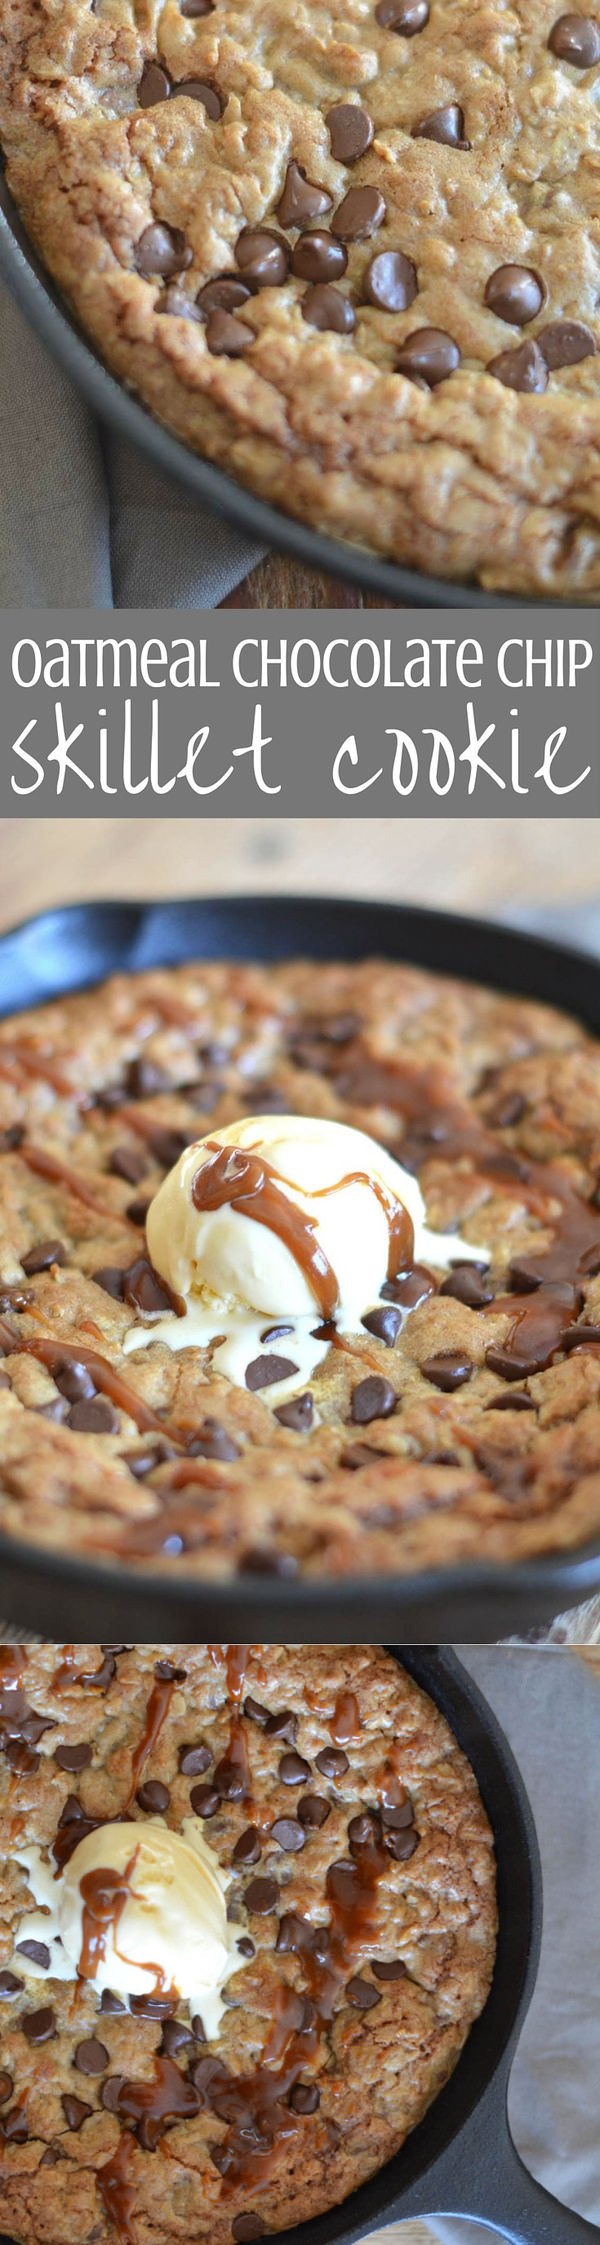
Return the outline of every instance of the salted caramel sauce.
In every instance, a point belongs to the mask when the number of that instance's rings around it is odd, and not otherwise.
[[[137,2245],[137,2239],[133,2224],[137,2195],[134,2185],[129,2181],[133,2148],[131,2136],[127,2132],[122,2132],[116,2151],[111,2160],[103,2165],[97,2172],[96,2185],[109,2219],[113,2223],[122,2245]]]
[[[26,1140],[17,1150],[19,1158],[36,1174],[51,1182],[60,1184],[85,1206],[105,1220],[110,1220],[139,1236],[138,1228],[108,1200],[101,1197],[71,1166]]]
[[[231,1644],[227,1646],[226,1662],[227,1687],[229,1696],[236,1704],[242,1700],[245,1685],[249,1648],[244,1645]]]
[[[104,1393],[137,1424],[139,1431],[153,1430],[183,1445],[183,1436],[155,1413],[107,1360],[97,1352],[48,1338],[36,1339],[16,1334],[4,1320],[0,1318],[0,1352],[7,1354],[28,1354],[42,1362],[51,1373],[62,1368],[69,1362],[83,1364],[90,1374],[98,1392]]]
[[[126,1806],[129,1807],[135,1796],[143,1770],[163,1728],[169,1709],[175,1684],[175,1679],[156,1678],[147,1703],[144,1728],[138,1744],[132,1756],[130,1789]]]
[[[117,1931],[125,1906],[132,1892],[131,1879],[139,1854],[139,1845],[134,1850],[123,1871],[118,1872],[106,1867],[93,1870],[83,1875],[79,1883],[82,1902],[82,1932],[80,1958],[77,1969],[81,1978],[94,1980],[100,1964],[106,1960],[106,1946],[108,1931],[112,1933],[114,1950],[118,1953]]]
[[[289,1180],[282,1181],[274,1168],[262,1154],[220,1147],[216,1141],[206,1140],[210,1159],[200,1166],[192,1182],[192,1200],[200,1214],[228,1206],[275,1233],[291,1255],[310,1286],[325,1322],[333,1317],[339,1301],[338,1280],[318,1239],[316,1220],[291,1201],[284,1188],[284,1182],[300,1194],[305,1190]],[[389,1279],[412,1258],[414,1243],[413,1225],[404,1206],[379,1180],[359,1170],[309,1194],[311,1199],[326,1198],[354,1184],[370,1189],[386,1216],[389,1242],[387,1274]]]
[[[361,1737],[362,1727],[358,1702],[355,1694],[348,1690],[342,1690],[338,1695],[333,1713],[328,1725],[332,1741],[336,1744],[342,1746]]]

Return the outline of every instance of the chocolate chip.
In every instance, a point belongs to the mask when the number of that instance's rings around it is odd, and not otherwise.
[[[245,283],[232,274],[226,274],[208,281],[198,292],[196,303],[200,311],[207,317],[216,310],[232,313],[250,298],[251,291]]]
[[[391,1305],[371,1312],[361,1320],[363,1327],[389,1347],[393,1346],[397,1338],[402,1322],[401,1310]]]
[[[77,2069],[88,2075],[95,2075],[103,2072],[109,2061],[109,2053],[99,2039],[92,2037],[83,2041],[77,2045],[74,2056],[74,2063]]]
[[[62,2094],[61,2101],[68,2128],[73,2131],[78,2131],[86,2120],[92,2113],[93,2107],[75,2096],[70,2094]]]
[[[374,131],[372,119],[366,111],[357,104],[340,103],[333,106],[326,115],[325,120],[330,136],[331,154],[336,161],[351,166],[363,156],[373,141]]]
[[[306,1779],[310,1777],[310,1764],[299,1754],[293,1750],[283,1755],[279,1764],[279,1778],[284,1785],[294,1786],[305,1783]]]
[[[0,2000],[12,2000],[22,1989],[24,1983],[8,1970],[1,1970],[0,1975]]]
[[[488,1114],[488,1120],[494,1129],[504,1129],[512,1127],[519,1123],[526,1111],[526,1102],[524,1096],[518,1092],[513,1093],[509,1092],[498,1099]]]
[[[132,1184],[140,1182],[148,1167],[146,1156],[142,1151],[135,1147],[130,1147],[125,1144],[116,1146],[111,1153],[108,1166],[109,1172]]]
[[[180,1773],[187,1776],[195,1776],[204,1774],[210,1766],[213,1757],[210,1748],[202,1742],[195,1743],[185,1743],[180,1746],[178,1759]]]
[[[173,1311],[173,1298],[164,1288],[159,1277],[146,1257],[139,1257],[123,1274],[123,1289],[125,1302],[146,1318],[158,1317]]]
[[[406,1309],[414,1309],[436,1291],[436,1283],[431,1273],[423,1267],[415,1265],[408,1272],[399,1274],[394,1280],[386,1282],[381,1289],[381,1299],[394,1301]]]
[[[252,1393],[295,1376],[299,1367],[290,1359],[274,1354],[267,1354],[253,1360],[246,1368],[245,1381],[247,1387]]]
[[[330,331],[340,333],[348,333],[353,331],[356,323],[354,310],[350,302],[334,287],[325,283],[318,283],[308,289],[301,305],[302,315],[306,322],[321,331]]]
[[[148,1209],[150,1203],[139,1198],[127,1204],[125,1213],[132,1223],[144,1230]]]
[[[377,1842],[381,1837],[381,1820],[375,1812],[364,1811],[350,1819],[348,1827],[348,1837],[351,1849],[361,1848]]]
[[[62,1770],[73,1773],[87,1767],[92,1759],[92,1746],[84,1742],[72,1745],[66,1744],[57,1746],[54,1751],[54,1760]]]
[[[0,1153],[15,1151],[22,1145],[25,1135],[25,1129],[23,1124],[15,1124],[0,1132]]]
[[[386,1830],[405,1830],[414,1824],[414,1812],[411,1801],[407,1800],[400,1805],[382,1806],[381,1811],[381,1819]]]
[[[313,1397],[309,1390],[305,1393],[292,1399],[275,1410],[274,1417],[281,1425],[295,1432],[302,1433],[307,1432],[312,1425],[314,1416]]]
[[[8,2073],[4,2071],[0,2073],[0,2105],[6,2103],[12,2094],[14,2085],[12,2078]]]
[[[176,2057],[179,2051],[193,2048],[196,2038],[189,2027],[180,2021],[170,2018],[164,2022],[162,2030],[161,2045],[161,2053],[170,2057]]]
[[[144,1056],[137,1056],[129,1062],[125,1075],[125,1087],[128,1095],[134,1099],[145,1099],[170,1088],[169,1079],[164,1070],[156,1063]],[[161,232],[165,231],[170,234],[174,230],[160,228]],[[191,262],[191,254],[187,262]]]
[[[62,1395],[71,1403],[94,1397],[96,1393],[95,1384],[85,1365],[77,1360],[72,1359],[55,1368],[54,1373],[55,1382]]]
[[[600,1325],[590,1322],[579,1321],[561,1336],[561,1348],[567,1353],[584,1346],[594,1346],[600,1343]]]
[[[298,2082],[292,2090],[289,2099],[289,2104],[292,2110],[301,2115],[309,2115],[318,2109],[320,2102],[320,2091],[315,2083],[306,2083]]]
[[[401,345],[396,358],[396,368],[410,379],[422,380],[429,388],[435,387],[454,372],[460,364],[460,352],[457,344],[447,332],[431,327],[424,327],[412,332]]]
[[[332,232],[343,241],[352,241],[366,239],[383,224],[387,215],[385,201],[379,190],[371,185],[350,188],[331,221]]]
[[[206,330],[207,347],[212,355],[222,355],[232,358],[241,356],[255,340],[252,329],[226,312],[218,310],[209,315]]]
[[[173,2001],[169,1999],[163,1999],[147,1994],[131,1995],[129,1999],[129,2007],[133,2016],[155,2021],[163,2022],[171,2015],[173,2008]]]
[[[45,1271],[55,1265],[64,1266],[68,1260],[66,1247],[60,1239],[41,1242],[38,1246],[31,1249],[22,1259],[22,1268],[27,1276],[32,1276]]]
[[[408,1976],[406,1965],[400,1959],[387,1961],[383,1960],[371,1960],[371,1968],[375,1977],[383,1982],[390,1982],[402,1979]]]
[[[283,1851],[296,1853],[301,1851],[305,1844],[305,1831],[300,1821],[296,1819],[283,1817],[278,1819],[272,1824],[270,1836]]]
[[[267,1719],[264,1727],[266,1736],[294,1745],[296,1736],[298,1719],[294,1712],[288,1709],[283,1709],[267,1715]]]
[[[276,213],[281,225],[288,229],[300,229],[330,209],[332,205],[332,195],[324,188],[308,180],[305,172],[293,159],[288,166],[283,192]]]
[[[317,283],[338,280],[347,269],[348,253],[343,243],[335,241],[331,234],[323,230],[316,230],[311,233],[301,234],[293,250],[291,264],[292,271],[295,276],[306,281]],[[298,1061],[297,1047],[293,1047],[292,1057]],[[320,1056],[317,1052],[316,1063],[318,1068]]]
[[[361,1381],[353,1390],[351,1404],[351,1419],[358,1424],[367,1424],[376,1419],[390,1415],[395,1409],[397,1397],[391,1383],[382,1377],[375,1375],[370,1375]]]
[[[247,1937],[245,1936],[238,1940],[237,1945],[239,1953],[247,1960],[251,1960],[255,1954],[255,1944]]]
[[[382,251],[373,258],[367,270],[364,286],[365,299],[381,311],[396,312],[406,310],[414,300],[418,291],[417,273],[413,262],[400,251]]]
[[[231,1462],[241,1455],[239,1446],[216,1419],[209,1417],[204,1421],[199,1433],[188,1442],[187,1447],[189,1456],[201,1456],[224,1462]]]
[[[414,1828],[402,1831],[386,1831],[384,1838],[384,1843],[387,1850],[395,1860],[404,1861],[409,1859],[416,1850],[420,1843],[420,1836]]]
[[[235,249],[236,264],[250,288],[255,291],[267,286],[281,286],[287,277],[290,259],[289,249],[283,238],[273,230],[265,228],[245,228],[239,237]]]
[[[214,11],[215,0],[180,0],[180,14],[187,19],[203,18]]]
[[[591,330],[582,323],[567,319],[554,321],[537,333],[536,341],[548,370],[552,371],[568,365],[575,364],[596,353],[597,345]]]
[[[502,383],[521,393],[541,394],[546,390],[548,377],[546,363],[536,342],[530,340],[513,349],[503,352],[488,364],[487,371]]]
[[[442,1351],[422,1363],[420,1368],[423,1376],[444,1393],[448,1393],[465,1384],[472,1376],[474,1368],[473,1363],[466,1357],[455,1351]]]
[[[219,1808],[220,1804],[219,1794],[214,1787],[206,1785],[193,1787],[190,1796],[190,1805],[194,1813],[205,1820],[212,1818]]]
[[[355,1976],[347,1985],[346,1990],[347,1999],[353,2007],[361,2011],[366,2011],[375,2007],[382,1999],[377,1989],[359,1976]]]
[[[118,1432],[120,1423],[118,1415],[107,1396],[96,1396],[91,1399],[78,1402],[69,1410],[68,1423],[70,1428],[75,1431],[99,1436]]]
[[[170,1798],[170,1791],[162,1782],[155,1780],[149,1780],[138,1789],[135,1797],[138,1804],[145,1813],[152,1814],[164,1814],[169,1806]]]
[[[525,1410],[535,1410],[536,1407],[532,1398],[525,1392],[521,1390],[512,1390],[508,1393],[493,1396],[486,1406],[486,1410],[504,1410],[508,1409]]]
[[[178,1667],[166,1660],[157,1660],[154,1667],[154,1674],[157,1679],[170,1683],[184,1683],[187,1679],[187,1670],[182,1667]]]
[[[249,1913],[261,1915],[269,1915],[276,1909],[279,1896],[279,1889],[276,1881],[272,1879],[260,1878],[252,1881],[245,1891],[244,1900]]]
[[[151,1134],[148,1142],[152,1153],[158,1165],[167,1170],[174,1166],[189,1143],[189,1135],[185,1131],[161,1127],[157,1127]]]
[[[214,1784],[221,1799],[232,1800],[239,1800],[243,1798],[247,1790],[247,1783],[243,1767],[230,1757],[225,1757],[216,1764],[214,1772]]]
[[[18,1942],[16,1946],[17,1953],[24,1955],[28,1960],[46,1970],[50,1968],[50,1951],[47,1945],[32,1939]]]
[[[223,114],[225,103],[217,87],[212,83],[194,78],[190,78],[179,82],[172,87],[172,96],[185,97],[199,102],[204,107],[211,121],[218,121]]]
[[[135,263],[138,273],[143,277],[159,277],[167,279],[184,270],[192,263],[193,253],[182,230],[160,223],[152,223],[144,229],[136,244]],[[131,1069],[138,1072],[138,1079],[143,1080],[144,1075],[161,1075],[160,1083],[152,1084],[151,1089],[163,1089],[163,1081],[161,1072],[153,1070],[150,1063],[134,1062]],[[130,1081],[128,1087],[133,1097],[150,1096],[150,1089],[133,1090]]]
[[[113,2015],[112,2014],[125,2013],[126,2006],[122,2000],[110,1989],[106,1989],[102,1992],[99,2009],[101,2013]]]
[[[343,1750],[332,1747],[325,1747],[316,1757],[316,1766],[325,1777],[334,1780],[344,1775],[349,1767],[349,1759]]]
[[[472,1263],[459,1266],[449,1274],[440,1287],[439,1294],[456,1299],[464,1305],[474,1309],[480,1309],[490,1304],[494,1297],[493,1289],[486,1282],[484,1275]]]
[[[429,0],[379,0],[374,14],[379,25],[403,36],[411,37],[422,31],[426,26],[429,19]]]
[[[138,88],[138,100],[141,107],[148,108],[156,105],[168,99],[171,92],[171,83],[167,72],[161,65],[153,61],[147,61],[144,66]]]
[[[484,302],[497,316],[506,322],[520,326],[525,325],[539,313],[544,297],[543,285],[534,269],[510,263],[497,268],[489,278],[484,293]]]
[[[148,1451],[122,1452],[121,1457],[133,1478],[144,1479],[160,1465],[177,1455],[176,1448],[165,1439],[159,1438]]]
[[[249,1695],[244,1702],[243,1711],[245,1716],[249,1719],[257,1723],[259,1727],[264,1728],[269,1718],[269,1711],[263,1704],[256,1701]]]
[[[232,2223],[232,2237],[236,2245],[254,2245],[254,2241],[262,2239],[266,2234],[265,2225],[261,2218],[252,2213],[242,2213],[235,2217]]]
[[[22,2109],[17,2105],[9,2110],[0,2124],[0,2142],[23,2144],[28,2141],[29,2131]]]
[[[125,2077],[121,2075],[112,2075],[102,2085],[100,2092],[100,2102],[103,2108],[111,2112],[119,2112],[120,2094],[124,2085]]]
[[[98,1286],[113,1299],[123,1303],[124,1297],[124,1282],[125,1274],[122,1267],[112,1266],[105,1266],[91,1273],[92,1282]]]
[[[233,1849],[232,1860],[234,1864],[249,1865],[254,1864],[259,1860],[262,1850],[261,1835],[256,1827],[248,1827],[239,1837]]]
[[[56,2022],[54,2010],[49,2006],[35,2011],[23,2014],[19,2020],[19,2024],[28,2041],[33,2045],[41,2044],[54,2037],[56,2030]]]
[[[448,103],[431,112],[417,125],[413,128],[413,137],[421,137],[465,151],[470,150],[471,144],[464,136],[464,112],[458,103]]]
[[[594,19],[573,13],[567,13],[558,18],[551,31],[548,42],[549,47],[558,58],[579,69],[587,69],[595,65],[600,59],[600,29]]]

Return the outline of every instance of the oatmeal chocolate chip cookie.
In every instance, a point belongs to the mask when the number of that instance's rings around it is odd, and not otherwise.
[[[315,1577],[402,1571],[475,1559],[499,1562],[572,1549],[597,1532],[600,1521],[600,1047],[575,1021],[547,1007],[383,961],[354,964],[295,962],[269,967],[210,962],[116,978],[102,987],[5,1020],[0,1026],[0,1522],[4,1533],[57,1549],[210,1579],[247,1571]],[[145,1236],[147,1206],[186,1145],[243,1116],[268,1113],[334,1119],[366,1131],[419,1179],[430,1228],[459,1233],[476,1258],[445,1269],[414,1260],[388,1280],[355,1335],[323,1326],[327,1347],[302,1390],[285,1398],[269,1385],[294,1356],[285,1319],[265,1318],[244,1385],[236,1386],[215,1367],[212,1342],[171,1351],[157,1330],[174,1300],[149,1258]],[[133,1327],[149,1345],[124,1348]]]
[[[494,1961],[496,1915],[493,1840],[471,1768],[433,1702],[380,1647],[83,1646],[0,1649],[0,2197],[3,2227],[22,2245],[116,2245],[127,2213],[138,2245],[175,2245],[183,2233],[221,2245],[276,2234],[340,2201],[393,2155],[443,2086],[486,1999]],[[242,1953],[217,2035],[209,2041],[185,1990],[161,2005],[55,1977],[26,1936],[32,1894],[18,1852],[33,1849],[60,1874],[84,1836],[125,1815],[145,1831],[157,1816],[175,1833],[193,1816],[229,1881],[229,1918]]]
[[[146,0],[55,0],[40,13],[38,0],[10,0],[0,31],[0,126],[11,189],[36,247],[103,357],[165,424],[260,495],[325,531],[443,577],[479,580],[490,589],[571,597],[600,595],[599,445],[600,237],[596,185],[600,8],[592,2],[562,15],[557,0],[346,0],[343,10],[322,0],[242,0]]]

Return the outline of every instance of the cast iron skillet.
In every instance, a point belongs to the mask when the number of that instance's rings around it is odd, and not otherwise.
[[[390,1648],[419,1685],[429,1693],[446,1718],[471,1763],[494,1834],[498,1881],[499,1934],[493,1984],[483,2013],[474,2026],[451,2079],[400,2153],[339,2207],[285,2233],[286,2245],[351,2245],[382,2225],[418,2216],[453,2215],[483,2222],[514,2245],[581,2245],[599,2237],[597,2227],[560,2204],[529,2174],[515,2149],[508,2124],[507,2095],[512,2062],[536,1981],[542,1930],[542,1876],[535,1825],[521,1775],[505,1737],[485,1699],[448,1647],[401,1645]]]
[[[0,1536],[0,1611],[19,1626],[46,1635],[51,1614],[53,1634],[70,1640],[79,1633],[83,1600],[90,1599],[96,1633],[108,1641],[178,1638],[254,1640],[381,1641],[403,1628],[414,1640],[492,1641],[544,1625],[560,1611],[600,1592],[600,1538],[583,1549],[518,1565],[468,1565],[407,1576],[285,1581],[255,1574],[218,1582],[186,1581],[184,1570],[171,1577],[100,1565]],[[600,1036],[600,964],[590,957],[491,923],[407,906],[315,898],[242,897],[149,904],[119,902],[72,906],[47,913],[0,937],[0,1015],[93,983],[115,971],[141,969],[203,956],[274,960],[298,955],[352,959],[378,954],[553,1002],[575,1012]]]
[[[395,564],[312,529],[259,499],[169,432],[107,369],[82,331],[32,248],[3,178],[0,174],[0,269],[26,316],[79,389],[98,418],[139,447],[158,470],[180,483],[201,502],[261,545],[295,555],[308,567],[351,582],[388,603],[427,607],[494,608],[498,606],[564,608],[564,601],[545,598],[543,603],[489,593],[475,585],[440,580]],[[578,596],[578,607],[593,605]]]

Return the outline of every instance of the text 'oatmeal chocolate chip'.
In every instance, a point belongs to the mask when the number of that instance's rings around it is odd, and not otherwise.
[[[307,323],[320,330],[341,333],[353,332],[355,325],[355,315],[352,305],[336,288],[325,283],[315,285],[309,289],[302,303],[302,314]]]
[[[382,251],[373,258],[366,275],[364,287],[365,299],[381,311],[396,312],[407,309],[415,299],[418,289],[417,273],[413,262],[400,251]]]
[[[484,293],[484,302],[503,321],[520,326],[527,324],[540,311],[544,295],[543,284],[534,270],[515,264],[506,264],[495,270],[489,278]]]
[[[331,208],[333,198],[327,190],[308,179],[302,167],[292,160],[288,166],[282,195],[277,206],[277,216],[281,225],[288,229],[302,228],[312,220],[326,213]]]
[[[548,45],[558,58],[579,69],[587,69],[595,65],[600,59],[600,28],[594,19],[580,14],[566,13],[557,20],[550,33]]]
[[[366,186],[350,188],[331,221],[331,230],[341,241],[355,241],[368,237],[384,223],[386,216],[386,205],[383,197],[376,187]]]
[[[396,359],[396,369],[410,379],[419,379],[432,388],[450,376],[458,368],[460,361],[459,347],[451,336],[444,331],[430,327],[425,327],[414,331],[405,340],[398,351]]]
[[[340,103],[333,106],[326,115],[325,120],[330,136],[331,152],[334,159],[348,166],[352,165],[364,155],[373,141],[374,131],[372,120],[367,112],[357,104]]]

